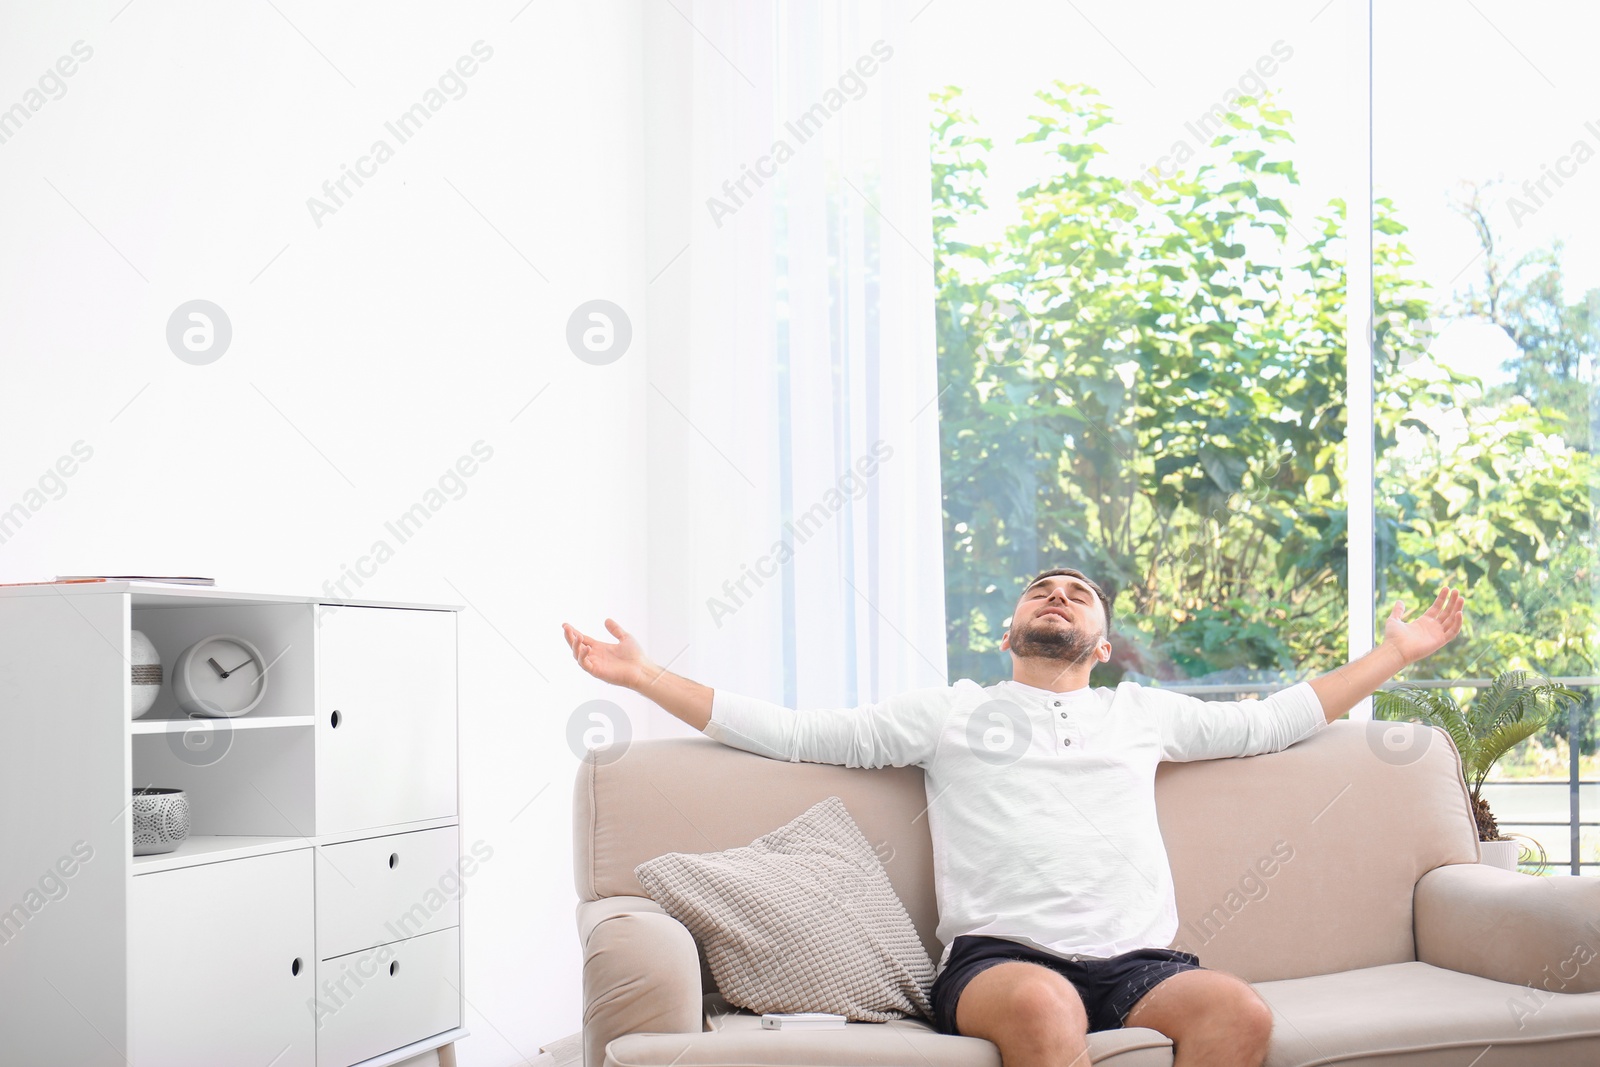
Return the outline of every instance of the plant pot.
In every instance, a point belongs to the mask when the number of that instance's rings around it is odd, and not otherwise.
[[[1521,848],[1521,842],[1514,840],[1480,841],[1481,857],[1480,862],[1515,872],[1518,870],[1517,863]]]

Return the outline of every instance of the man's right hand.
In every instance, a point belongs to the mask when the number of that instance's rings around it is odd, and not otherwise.
[[[649,679],[652,672],[637,640],[612,619],[607,617],[604,625],[619,641],[605,642],[584,634],[569,624],[562,623],[563,632],[578,664],[592,676],[608,683],[629,688],[637,688]]]
[[[713,697],[713,689],[684,678],[656,665],[645,657],[638,642],[612,619],[606,618],[605,626],[618,640],[614,642],[601,641],[584,634],[563,622],[563,632],[577,662],[590,675],[605,682],[635,690],[696,729],[704,730],[710,720]]]

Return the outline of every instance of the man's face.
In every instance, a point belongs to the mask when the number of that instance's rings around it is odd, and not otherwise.
[[[1086,582],[1070,575],[1053,575],[1039,580],[1027,589],[1019,600],[1009,629],[1000,646],[1018,656],[1057,660],[1068,666],[1075,666],[1097,656],[1103,663],[1109,656],[1110,647],[1105,638],[1105,615],[1098,596]]]

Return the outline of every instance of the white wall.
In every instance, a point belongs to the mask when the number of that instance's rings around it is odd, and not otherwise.
[[[570,794],[577,761],[565,742],[568,713],[602,691],[572,665],[558,623],[645,618],[644,322],[624,358],[602,367],[577,360],[564,341],[568,314],[594,297],[644,308],[642,14],[638,3],[313,4],[303,0],[222,4],[144,0],[48,5],[0,2],[0,111],[22,102],[28,116],[0,144],[0,510],[22,503],[0,545],[0,582],[74,573],[193,573],[245,591],[317,592],[385,540],[395,554],[346,592],[365,597],[471,603],[462,617],[462,762],[466,840],[484,839],[495,853],[466,887],[468,1040],[457,1049],[463,1065],[517,1064],[581,1025],[570,845]],[[215,301],[232,321],[232,345],[214,364],[191,366],[167,348],[166,321],[182,301]],[[480,40],[494,52],[404,145],[384,129]],[[402,544],[383,525],[417,503],[477,441],[494,451],[412,538]],[[382,137],[395,154],[317,226],[306,203]],[[93,53],[59,84],[45,74],[80,41]],[[80,440],[93,456],[59,482],[45,475]]]

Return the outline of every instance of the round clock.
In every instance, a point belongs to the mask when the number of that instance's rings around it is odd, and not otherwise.
[[[265,694],[267,686],[267,665],[258,649],[246,639],[230,635],[214,635],[199,640],[181,653],[173,666],[171,682],[173,694],[180,708],[192,715],[212,717],[234,717],[247,714],[258,706]]]

